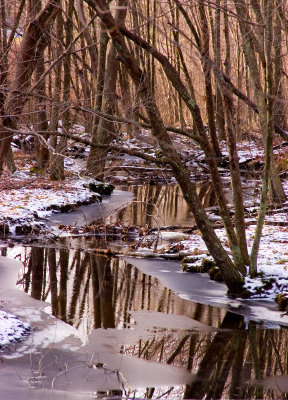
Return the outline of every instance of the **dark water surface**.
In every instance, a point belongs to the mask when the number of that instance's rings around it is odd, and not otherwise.
[[[174,184],[164,185],[153,185],[144,183],[143,185],[127,185],[124,190],[114,190],[111,196],[103,196],[103,202],[81,207],[75,211],[67,213],[61,213],[52,215],[50,222],[51,225],[60,224],[70,225],[78,227],[98,223],[104,223],[111,224],[120,223],[126,226],[142,226],[146,225],[153,228],[163,226],[193,226],[195,221],[193,216],[183,197],[181,190],[178,185]],[[216,199],[210,182],[196,182],[196,188],[203,205],[207,209],[216,207]],[[244,190],[245,204],[248,206],[252,204],[255,195],[252,189],[255,189],[255,182],[252,186],[248,181],[244,186]],[[226,186],[226,196],[228,203],[232,203],[232,195],[228,182]]]
[[[95,248],[127,249],[130,242],[108,241],[109,237],[81,236],[64,237],[48,242],[46,247],[18,247],[3,249],[2,255],[19,259],[24,267],[18,275],[17,287],[30,295],[41,309],[39,327],[49,344],[48,349],[36,343],[17,356],[17,350],[10,361],[4,357],[0,374],[1,389],[6,399],[80,400],[93,399],[205,399],[288,399],[288,332],[285,326],[264,322],[269,308],[261,303],[256,312],[246,303],[229,301],[225,296],[224,285],[209,282],[205,276],[182,273],[180,262],[114,257],[96,254]],[[93,224],[121,224],[127,226],[194,226],[194,219],[177,185],[147,185],[131,185],[104,198],[102,203],[81,207],[75,212],[53,215],[50,225],[61,224],[82,227]],[[52,332],[60,333],[64,326],[77,331],[85,345],[73,351],[68,338],[59,349]],[[215,207],[215,197],[208,183],[198,183],[197,189],[205,208]],[[47,322],[47,312],[63,322],[61,329],[52,317],[52,328]],[[17,383],[13,392],[11,384],[17,372]],[[26,304],[24,313],[32,311],[31,305]],[[253,198],[248,186],[246,200]],[[230,194],[228,189],[227,198],[229,203]],[[241,312],[244,316],[231,311]]]
[[[19,248],[19,257],[23,263],[23,269],[17,285],[36,299],[49,302],[51,306],[50,312],[58,318],[75,327],[80,331],[82,337],[88,339],[93,337],[91,350],[93,353],[93,339],[95,346],[102,337],[103,332],[108,332],[110,339],[120,335],[121,340],[114,345],[114,351],[121,357],[146,362],[145,366],[135,366],[126,371],[117,366],[117,372],[121,385],[109,380],[106,375],[105,388],[95,379],[92,393],[84,375],[81,379],[84,383],[81,388],[83,400],[83,392],[87,391],[87,398],[116,398],[217,399],[287,399],[288,385],[288,332],[286,327],[256,323],[247,318],[220,308],[193,302],[182,298],[172,290],[164,286],[158,278],[144,273],[127,260],[98,255],[87,251],[34,247]],[[57,397],[57,399],[78,398],[73,390],[73,381],[74,377],[65,383],[65,388],[69,384],[71,397]],[[96,368],[103,368],[110,356],[108,349]],[[16,256],[18,248],[6,251]],[[107,368],[107,375],[112,371]]]

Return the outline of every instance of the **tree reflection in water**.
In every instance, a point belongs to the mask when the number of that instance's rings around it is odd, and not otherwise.
[[[107,223],[112,224],[119,221],[127,226],[147,225],[150,227],[156,227],[166,225],[192,225],[195,223],[194,218],[186,202],[178,185],[151,185],[131,185],[126,188],[133,193],[135,197],[133,201],[119,212],[106,220]],[[204,207],[214,206],[216,203],[215,196],[210,182],[197,182],[197,191]]]
[[[88,335],[95,328],[129,328],[133,322],[130,312],[142,310],[158,312],[170,315],[182,315],[205,324],[207,329],[196,331],[181,329],[164,329],[156,326],[150,339],[138,340],[132,345],[125,345],[120,349],[123,354],[168,364],[189,370],[194,377],[193,382],[180,390],[181,398],[172,393],[175,388],[168,389],[167,398],[214,399],[258,399],[287,398],[287,394],[255,383],[264,378],[288,373],[288,337],[286,328],[266,329],[250,321],[245,321],[243,317],[220,309],[188,301],[180,298],[170,290],[161,285],[157,278],[146,275],[124,260],[102,256],[80,250],[74,250],[34,247],[25,249],[24,271],[21,281],[24,290],[37,299],[50,301],[52,305],[52,313],[57,317],[80,329]],[[146,398],[154,398],[156,388],[147,388]]]

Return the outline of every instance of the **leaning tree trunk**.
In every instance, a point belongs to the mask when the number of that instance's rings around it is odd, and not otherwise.
[[[7,158],[12,138],[11,133],[4,129],[6,127],[16,129],[19,116],[21,113],[28,99],[28,91],[31,84],[31,76],[37,64],[36,61],[44,50],[47,44],[46,35],[48,28],[54,21],[59,10],[59,4],[60,0],[50,0],[38,15],[29,24],[24,34],[17,59],[15,77],[11,86],[11,90],[5,103],[5,113],[7,116],[3,120],[0,129],[0,177],[2,173],[4,164]]]
[[[224,280],[231,292],[235,294],[241,293],[243,284],[243,277],[237,270],[224,249],[211,224],[197,194],[195,186],[191,181],[189,173],[181,161],[178,153],[173,145],[163,122],[154,98],[150,89],[150,84],[144,72],[140,69],[137,61],[134,56],[130,53],[125,43],[124,37],[120,32],[110,12],[107,8],[103,0],[94,0],[95,8],[98,12],[99,16],[106,26],[119,55],[121,62],[125,65],[138,89],[143,104],[149,117],[152,128],[152,134],[156,138],[165,158],[170,165],[177,180],[182,190],[185,199],[191,208],[198,227],[206,244],[208,249],[219,267]]]
[[[193,117],[193,123],[197,130],[199,137],[198,143],[199,143],[205,153],[206,159],[209,166],[214,190],[219,207],[220,214],[224,224],[235,264],[244,276],[246,272],[244,259],[242,253],[241,248],[245,249],[245,244],[239,243],[240,236],[236,236],[227,207],[222,183],[214,153],[212,148],[206,137],[205,130],[200,111],[193,94],[193,84],[191,92],[191,82],[189,85],[190,94],[183,84],[180,77],[176,75],[171,66],[165,57],[155,49],[147,48],[147,45],[138,37],[137,42],[152,53],[162,65],[165,72],[168,78],[181,95]],[[201,43],[200,38],[191,19],[179,0],[174,0],[184,17],[186,22],[190,29],[198,48],[201,48]],[[210,61],[206,54],[206,62]],[[133,34],[131,39],[137,41],[135,40]],[[188,83],[190,78],[186,77]],[[131,37],[130,31],[128,37]]]

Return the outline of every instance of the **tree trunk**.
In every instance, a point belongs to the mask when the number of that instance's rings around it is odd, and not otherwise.
[[[247,8],[245,2],[242,0],[234,0],[235,7],[239,18],[239,25],[242,38],[242,42],[243,50],[247,64],[249,68],[254,87],[255,94],[259,115],[260,126],[264,147],[266,146],[267,134],[267,130],[269,130],[269,119],[267,116],[267,108],[268,100],[266,100],[266,95],[273,96],[273,90],[269,93],[265,93],[261,80],[261,71],[257,61],[256,50],[258,54],[264,69],[265,79],[267,72],[267,61],[265,57],[264,50],[262,51],[259,41],[255,39],[255,36],[251,30],[251,26],[247,24]],[[280,204],[286,201],[286,196],[276,167],[274,158],[272,153],[270,164],[270,179],[269,179],[271,194],[271,199],[276,203]],[[270,67],[273,71],[273,67],[271,64]]]
[[[226,137],[229,154],[229,162],[234,210],[234,220],[236,233],[242,256],[246,266],[250,263],[246,239],[245,226],[244,203],[239,161],[236,144],[235,121],[234,114],[235,116],[235,111],[232,94],[225,91],[223,93],[223,101],[225,113],[225,123]],[[225,65],[225,73],[230,77],[231,71],[230,38],[227,13],[224,13],[224,32],[226,49],[224,67]]]
[[[274,124],[274,118],[273,110],[274,102],[269,94],[273,93],[273,79],[272,56],[272,45],[273,41],[272,20],[273,9],[271,5],[271,0],[264,0],[264,7],[265,17],[266,22],[265,27],[265,53],[266,59],[265,82],[267,100],[266,101],[266,115],[259,118],[266,118],[265,125],[266,130],[265,133],[265,157],[264,174],[262,184],[261,198],[254,240],[251,252],[251,263],[249,272],[251,276],[257,276],[257,261],[263,225],[266,212],[269,176],[271,169],[273,146]]]
[[[210,59],[209,50],[209,31],[207,19],[203,3],[199,3],[199,7],[201,24],[201,28],[202,36],[200,52],[201,52],[201,61],[202,65],[205,84],[206,102],[206,110],[210,137],[213,149],[216,157],[220,159],[222,158],[222,155],[219,146],[216,129],[215,120],[215,115],[213,95],[212,87],[211,72],[211,67],[208,61]]]
[[[60,103],[61,105],[62,79],[62,60],[56,65],[55,72],[55,76],[53,81],[53,93],[51,90],[51,96],[53,99],[54,103],[51,110],[50,119],[50,130],[53,132],[57,132],[59,123],[61,108]],[[62,12],[57,14],[55,32],[56,42],[55,46],[51,51],[53,58],[57,59],[61,56],[63,49],[62,45],[63,41],[63,28],[64,22]],[[58,180],[58,159],[57,150],[58,152],[57,144],[58,142],[56,134],[55,136],[51,136],[50,141],[49,165],[50,173],[50,179],[54,180]],[[53,76],[50,78],[53,79]]]
[[[5,126],[16,129],[18,119],[28,98],[27,91],[31,83],[31,76],[37,64],[36,60],[39,58],[39,54],[43,53],[44,49],[47,45],[46,34],[47,29],[54,21],[59,10],[59,0],[50,0],[38,15],[29,24],[24,34],[19,51],[16,68],[15,77],[11,86],[11,90],[5,103],[5,110],[7,117],[3,119],[0,135],[2,140],[0,142],[0,177],[3,171],[3,166],[7,156],[12,138],[10,133],[5,130]]]
[[[150,90],[150,85],[144,72],[140,69],[136,60],[127,48],[123,37],[115,23],[113,18],[110,12],[107,8],[103,0],[95,1],[96,9],[101,11],[98,15],[104,23],[108,30],[114,45],[118,52],[121,62],[125,65],[138,89],[143,104],[149,117],[151,123],[153,136],[157,139],[159,145],[168,163],[170,164],[174,174],[182,190],[185,199],[191,208],[198,227],[201,232],[208,249],[219,267],[224,280],[228,287],[234,294],[238,294],[242,291],[243,281],[242,275],[236,269],[215,233],[202,205],[196,192],[195,185],[191,182],[189,173],[181,162],[180,158],[171,141],[163,122],[153,96]]]
[[[40,96],[35,100],[35,112],[34,129],[36,133],[39,132],[44,132],[48,130],[48,120],[46,112],[46,105],[43,99],[46,94],[45,88],[46,84],[44,78],[39,84],[36,90],[36,94]],[[44,147],[43,143],[37,135],[34,140],[35,140],[36,160],[38,168],[43,169],[47,165],[49,158],[49,152],[46,145]],[[41,1],[37,0],[29,0],[29,15],[31,20],[34,19],[41,10]],[[37,60],[37,64],[35,73],[35,77],[36,83],[45,71],[44,56],[44,48],[43,53],[39,55],[39,59]],[[46,140],[47,140],[47,135],[43,135]]]
[[[283,72],[283,58],[282,47],[283,43],[282,36],[283,4],[281,0],[275,0],[275,6],[274,4],[276,14],[275,18],[273,32],[274,30],[274,38],[273,42],[274,52],[274,88],[276,99],[275,98],[274,119],[275,123],[287,132],[287,117],[286,119],[287,106],[283,104],[282,99],[283,101],[285,90],[283,86],[282,78]]]
[[[214,29],[214,41],[213,41],[215,65],[219,68],[221,68],[221,19],[220,4],[220,0],[216,0],[215,14]],[[225,129],[224,106],[222,100],[221,90],[221,86],[216,82],[216,93],[215,108],[216,124],[218,131],[219,141],[226,139]]]
[[[119,61],[117,58],[117,51],[114,46],[111,46],[108,56],[106,69],[105,70],[105,74],[102,104],[102,112],[113,115],[116,113],[117,103],[116,85],[119,68]],[[91,148],[88,161],[88,170],[96,179],[103,180],[104,178],[104,172],[107,153],[107,149]],[[116,131],[114,122],[103,118],[101,118],[97,127],[97,134],[96,138],[92,138],[98,143],[103,144],[109,144],[115,136]],[[127,4],[128,0],[119,0],[118,3],[115,18],[115,23],[118,25],[124,25],[127,12]]]

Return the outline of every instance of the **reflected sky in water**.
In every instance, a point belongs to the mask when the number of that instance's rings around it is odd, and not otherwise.
[[[287,398],[285,393],[271,383],[276,374],[284,379],[283,388],[285,388],[285,377],[288,372],[288,337],[286,328],[274,329],[265,329],[259,324],[245,321],[244,317],[218,308],[204,305],[179,298],[174,292],[161,284],[157,278],[148,275],[121,259],[102,256],[80,250],[73,250],[35,247],[22,249],[23,273],[17,285],[37,299],[51,302],[51,312],[60,319],[76,327],[86,336],[102,328],[130,332],[132,338],[122,346],[120,352],[126,355],[176,367],[191,374],[191,383],[180,387],[148,387],[145,393],[146,397],[154,398],[169,390],[169,398],[222,399]],[[133,342],[133,331],[136,337]]]
[[[72,212],[54,214],[50,219],[50,225],[61,224],[82,227],[86,225],[101,223],[111,224],[120,223],[126,226],[142,226],[146,225],[155,228],[161,226],[180,226],[191,227],[196,223],[190,210],[183,197],[181,190],[178,185],[155,185],[148,184],[144,185],[128,185],[126,190],[115,190],[111,196],[104,196],[103,202],[81,207],[77,210]],[[210,182],[198,182],[196,185],[197,192],[205,208],[216,207],[216,199]],[[228,202],[232,202],[230,189],[226,184],[226,197]],[[251,188],[244,191],[245,198],[251,200]]]

